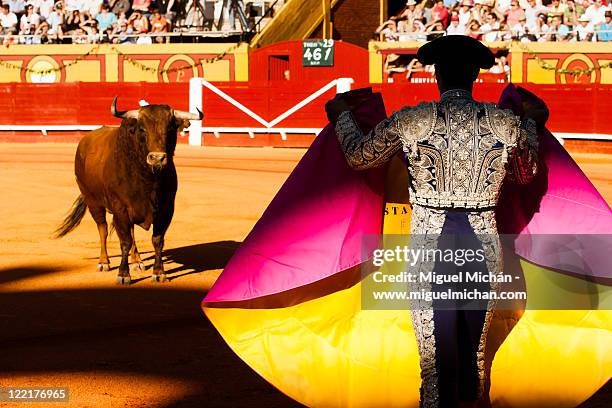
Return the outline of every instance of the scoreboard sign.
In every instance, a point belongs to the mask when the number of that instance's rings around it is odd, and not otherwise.
[[[334,40],[304,40],[302,48],[302,66],[334,66]]]

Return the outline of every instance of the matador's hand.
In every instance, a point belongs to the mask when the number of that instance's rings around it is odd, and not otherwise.
[[[544,101],[531,92],[521,87],[517,87],[517,91],[521,97],[524,114],[524,118],[530,118],[534,120],[538,128],[544,127],[549,117],[549,111]]]
[[[345,111],[353,111],[364,102],[371,98],[372,94],[371,88],[361,88],[336,95],[336,97],[326,103],[325,108],[328,120],[332,123],[336,122],[340,114]]]

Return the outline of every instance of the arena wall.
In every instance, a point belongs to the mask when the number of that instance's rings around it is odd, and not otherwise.
[[[0,140],[37,141],[54,141],[77,140],[81,137],[78,126],[118,125],[119,121],[110,114],[110,104],[115,95],[120,95],[118,109],[133,109],[143,99],[150,103],[166,103],[175,108],[185,110],[189,108],[189,86],[184,83],[81,83],[41,84],[13,83],[0,85]],[[543,97],[550,109],[551,115],[548,125],[553,132],[605,135],[612,135],[612,123],[609,119],[609,113],[612,109],[612,85],[549,85],[523,84],[526,88]],[[262,81],[250,83],[248,87],[235,82],[216,83],[217,87],[266,120],[271,120],[293,106],[324,85],[326,81],[295,81],[275,82]],[[262,126],[214,93],[204,88],[203,95],[204,118],[202,126],[245,127]],[[288,135],[285,141],[275,132],[271,134],[255,135],[226,133],[216,137],[210,133],[204,135],[204,144],[212,145],[279,146],[308,146],[315,135]],[[435,84],[374,84],[373,89],[383,94],[388,113],[404,105],[414,104],[418,101],[435,99],[438,95]],[[334,87],[282,122],[278,126],[320,128],[327,124],[323,106],[335,93]],[[496,102],[505,84],[476,84],[475,98]],[[10,130],[10,125],[43,127],[48,126],[75,126],[77,131],[68,136],[66,131],[55,132],[49,129],[46,136],[39,131]],[[367,82],[355,82],[354,87],[369,86]]]

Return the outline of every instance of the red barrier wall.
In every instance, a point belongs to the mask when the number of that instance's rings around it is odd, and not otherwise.
[[[289,70],[291,81],[324,81],[328,82],[339,77],[350,77],[358,81],[368,81],[369,75],[369,53],[366,49],[353,44],[341,41],[334,41],[334,65],[330,67],[317,66],[313,67],[303,67],[302,62],[302,41],[291,40],[277,43],[252,51],[249,55],[249,81],[265,81],[275,79],[281,80],[284,68]]]
[[[0,125],[85,125],[118,124],[119,120],[111,116],[109,108],[114,95],[119,95],[118,109],[137,108],[139,99],[144,99],[151,103],[166,103],[177,109],[188,110],[188,84],[114,83],[23,84],[22,83],[0,84]],[[526,88],[539,95],[548,103],[551,115],[548,125],[555,132],[612,134],[612,123],[609,119],[612,108],[612,85],[542,85],[526,84]],[[294,81],[269,83],[262,81],[247,84],[231,83],[220,83],[216,85],[266,120],[271,120],[323,86],[328,81]],[[204,126],[242,127],[247,126],[262,127],[258,123],[208,90],[204,89]],[[404,105],[413,105],[419,101],[435,99],[438,95],[435,84],[405,84],[376,84],[373,90],[382,92],[389,113]],[[324,103],[334,95],[336,88],[332,88],[321,97],[279,124],[284,127],[323,127],[325,123]],[[497,101],[504,84],[477,84],[474,91],[475,97],[480,100]],[[210,141],[215,144],[237,145],[237,136],[225,137]],[[22,132],[0,132],[0,140],[7,140],[7,136],[24,138],[31,137]],[[244,136],[244,145],[260,145],[261,140],[255,141]],[[277,146],[276,137],[258,136]],[[369,86],[364,82],[357,82],[354,87]],[[43,140],[53,140],[51,135]]]

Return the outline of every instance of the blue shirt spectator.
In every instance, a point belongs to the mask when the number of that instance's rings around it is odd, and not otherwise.
[[[596,33],[598,41],[607,42],[612,40],[612,11],[605,11],[605,22],[599,25],[596,30]]]
[[[105,3],[101,8],[101,12],[95,17],[98,22],[98,27],[100,32],[104,32],[107,28],[111,27],[116,21],[116,17],[114,13],[110,13],[108,7]]]
[[[16,14],[24,13],[25,11],[25,1],[23,0],[8,0],[4,3],[9,5],[10,12],[12,12]]]

